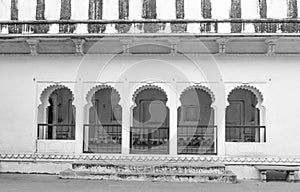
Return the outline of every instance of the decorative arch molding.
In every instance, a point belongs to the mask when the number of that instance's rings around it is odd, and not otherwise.
[[[201,85],[194,85],[190,86],[184,89],[181,93],[179,98],[180,102],[182,98],[185,93],[189,91],[194,89],[197,90],[195,89],[201,90],[209,94],[210,98],[211,98],[212,104],[214,103],[216,99],[214,98],[216,98],[214,94],[208,87]]]
[[[66,86],[67,85],[58,84],[54,84],[52,85],[51,85],[45,88],[40,95],[40,100],[42,105],[43,104],[47,106],[49,105],[48,100],[51,94],[55,91],[61,89],[65,89],[69,90],[72,95],[72,99],[74,102],[74,94],[72,90],[70,90],[72,89]]]
[[[100,90],[110,89],[114,91],[118,96],[118,103],[116,103],[118,106],[119,101],[120,103],[121,98],[120,94],[117,89],[110,85],[104,84],[100,85],[97,85],[91,88],[86,95],[85,100],[86,98],[86,104],[84,106],[84,119],[83,119],[85,123],[88,123],[89,119],[89,110],[91,106],[92,108],[93,102],[92,104],[92,99],[96,92]]]
[[[241,90],[247,90],[251,92],[256,96],[257,102],[257,106],[261,106],[264,98],[263,99],[263,95],[259,89],[253,86],[249,85],[241,85],[236,87],[230,91],[227,97],[227,101],[228,99],[233,92],[240,89]]]
[[[118,97],[118,102],[120,101],[121,97],[119,92],[118,91],[118,90],[113,87],[109,85],[98,85],[93,87],[88,91],[88,92],[85,99],[86,99],[88,105],[92,105],[92,98],[97,91],[107,89],[111,89],[117,93]]]
[[[43,89],[43,90],[40,95],[40,102],[37,109],[38,111],[37,110],[38,117],[37,115],[38,123],[45,123],[47,118],[46,111],[47,111],[46,108],[50,106],[49,99],[50,96],[54,91],[62,89],[67,89],[72,95],[72,103],[74,100],[74,94],[70,87],[67,86],[62,84],[52,84]]]
[[[151,89],[155,89],[162,92],[166,97],[168,101],[168,97],[166,91],[162,88],[156,85],[144,85],[140,87],[133,93],[133,95],[132,99],[133,103],[136,103],[136,99],[139,93],[140,93],[145,90]]]
[[[260,119],[261,125],[266,125],[266,110],[265,106],[262,105],[264,98],[262,92],[257,88],[251,85],[239,85],[231,90],[228,95],[226,100],[227,102],[227,106],[226,104],[227,108],[230,104],[228,100],[231,94],[236,90],[245,90],[249,91],[255,95],[257,101],[256,108],[258,108],[260,111]]]

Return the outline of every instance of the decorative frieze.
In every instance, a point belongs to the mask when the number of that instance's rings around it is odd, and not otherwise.
[[[182,155],[174,156],[136,155],[115,155],[93,154],[57,154],[29,153],[25,154],[21,153],[14,154],[8,153],[2,153],[0,156],[0,161],[44,161],[51,162],[60,161],[64,162],[85,161],[99,161],[99,160],[111,162],[112,163],[118,161],[124,162],[125,161],[129,161],[142,162],[146,161],[161,162],[200,162],[216,162],[223,163],[227,165],[233,164],[236,165],[271,164],[278,165],[296,165],[300,166],[300,157],[271,157],[273,156],[265,157],[264,156],[258,157],[230,156],[180,156]]]

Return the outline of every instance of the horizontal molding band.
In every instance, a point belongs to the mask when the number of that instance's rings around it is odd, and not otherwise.
[[[87,161],[111,161],[109,162],[118,161],[140,161],[169,162],[221,162],[227,165],[245,165],[266,164],[271,165],[269,164],[280,165],[280,164],[287,165],[296,165],[300,166],[300,157],[256,157],[234,156],[183,156],[179,155],[174,157],[174,156],[147,155],[120,155],[86,154],[50,154],[34,153],[29,154],[0,154],[0,161],[11,162],[17,162],[21,161],[26,162],[64,162]]]
[[[289,18],[277,19],[273,18],[259,19],[261,18],[255,19],[245,19],[233,18],[231,19],[150,19],[128,20],[124,20],[120,19],[114,20],[63,20],[4,20],[0,21],[1,26],[2,25],[11,24],[124,24],[145,23],[300,23],[300,19],[298,18]]]
[[[260,37],[269,38],[267,37],[278,38],[283,37],[300,39],[300,37],[299,33],[103,33],[99,34],[99,33],[95,34],[89,33],[76,33],[70,34],[66,33],[48,34],[37,34],[25,33],[23,34],[0,34],[0,39],[6,39],[11,41],[13,37],[14,38],[57,38],[55,39],[62,38],[96,38],[111,37],[109,38],[118,37],[137,37],[135,38],[142,37],[186,37],[198,38],[213,37],[224,37],[228,38],[235,37],[243,37],[256,38]]]

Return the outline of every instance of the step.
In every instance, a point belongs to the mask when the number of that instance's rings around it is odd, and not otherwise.
[[[173,182],[201,182],[206,183],[210,182],[231,183],[236,183],[237,179],[235,174],[230,171],[226,171],[222,174],[211,174],[213,173],[207,174],[203,173],[199,174],[179,174],[157,173],[103,173],[87,171],[76,171],[69,169],[60,173],[59,178],[62,179],[78,179],[101,180],[116,180],[129,181],[127,180],[134,181],[150,181]]]
[[[202,174],[206,173],[217,174],[221,174],[225,173],[225,165],[218,163],[212,163],[180,162],[155,162],[151,161],[147,162],[148,161],[140,162],[121,162],[117,161],[117,162],[77,162],[72,164],[72,168],[76,171],[88,171],[98,173],[145,173],[143,174],[150,173],[156,173],[179,174]]]
[[[168,162],[146,161],[132,162],[134,161],[117,161],[113,162],[99,161],[86,161],[82,162],[76,162],[72,164],[72,169],[68,169],[60,173],[59,177],[62,179],[87,179],[110,180],[125,180],[148,181],[160,181],[183,182],[213,182],[232,183],[236,183],[236,175],[229,171],[225,170],[225,165],[221,163],[185,162]]]

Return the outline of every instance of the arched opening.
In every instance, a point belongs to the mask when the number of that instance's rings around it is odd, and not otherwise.
[[[92,90],[90,101],[90,105],[88,109],[88,123],[84,125],[84,152],[91,153],[121,153],[121,147],[122,125],[122,109],[120,105],[119,106],[120,97],[117,91],[111,87],[95,87],[97,88]]]
[[[262,98],[258,98],[256,94],[250,88],[244,87],[246,88],[240,87],[235,89],[229,94],[228,99],[229,105],[226,109],[226,142],[265,142],[265,126],[261,126],[261,116],[262,110],[257,107],[261,106]]]
[[[71,91],[65,87],[54,87],[54,89],[45,99],[44,101],[47,102],[44,108],[45,112],[41,111],[41,113],[45,113],[44,122],[38,124],[38,139],[61,140],[75,140],[75,108],[72,104],[73,100],[73,96]],[[50,89],[53,89],[51,86]]]
[[[181,105],[178,109],[177,125],[178,127],[177,136],[178,148],[178,154],[216,154],[216,138],[217,128],[214,124],[214,110],[211,106],[214,98],[210,91],[208,92],[200,87],[193,87],[188,89],[183,92],[180,98]]]
[[[131,153],[144,154],[169,154],[169,110],[166,105],[167,99],[166,93],[162,90],[155,86],[150,86],[148,87],[144,87],[136,92],[134,98],[134,102],[136,105],[132,111],[133,116],[132,120],[130,149]]]

